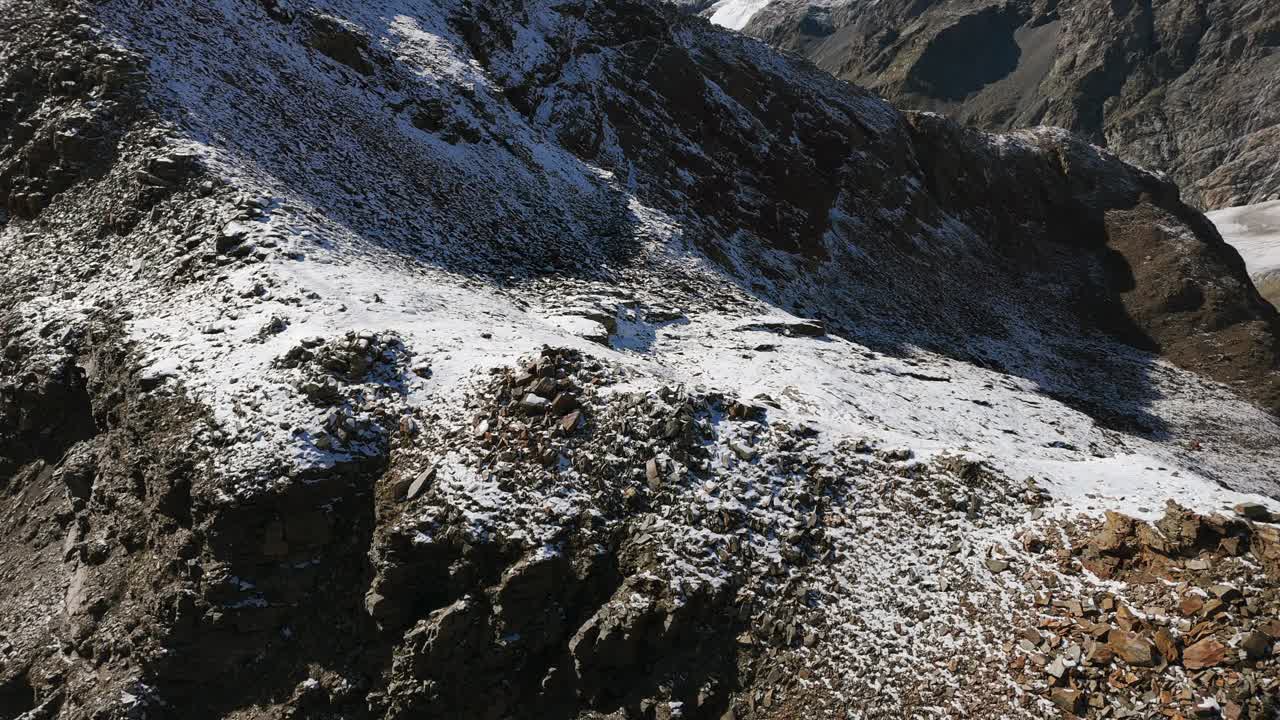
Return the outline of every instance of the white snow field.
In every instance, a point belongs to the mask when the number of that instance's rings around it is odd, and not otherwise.
[[[1246,264],[1248,271],[1264,296],[1274,304],[1280,303],[1280,200],[1260,204],[1223,209],[1206,213],[1210,220],[1214,222],[1224,239],[1239,251]]]
[[[719,0],[710,10],[710,19],[712,23],[735,30],[740,30],[745,27],[752,17],[769,4],[772,0]]]

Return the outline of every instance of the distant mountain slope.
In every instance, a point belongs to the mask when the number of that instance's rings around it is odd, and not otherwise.
[[[874,90],[905,107],[944,112],[965,123],[996,130],[1043,124],[1064,127],[1106,146],[1130,162],[1170,173],[1192,203],[1209,208],[1248,204],[1280,198],[1280,5],[1270,0],[1172,0],[1165,2],[1105,0],[774,0],[766,5],[732,3],[738,10],[719,18],[776,46],[801,53],[831,73]]]

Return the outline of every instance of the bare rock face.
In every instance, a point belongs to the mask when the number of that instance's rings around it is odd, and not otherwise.
[[[1280,181],[1273,170],[1280,159],[1279,89],[1274,80],[1280,68],[1280,7],[1265,0],[1142,2],[1102,0],[1016,0],[1004,4],[977,0],[886,0],[881,2],[776,0],[755,14],[743,30],[780,47],[800,52],[831,73],[874,90],[907,107],[944,112],[962,121],[992,130],[1044,124],[1065,127],[1135,163],[1169,173],[1185,190],[1190,203],[1208,208],[1255,203],[1280,196]]]
[[[932,114],[908,114],[908,121],[933,196],[993,242],[998,254],[1028,272],[1037,273],[1065,261],[1053,251],[1068,250],[1074,258],[1087,257],[1098,271],[1095,283],[1075,298],[1073,307],[1089,322],[1131,345],[1157,351],[1176,362],[1246,390],[1267,407],[1280,407],[1280,342],[1276,341],[1280,317],[1250,282],[1239,254],[1224,242],[1208,220],[1180,200],[1178,189],[1165,179],[1135,170],[1075,137],[1050,131],[1029,132],[1027,147],[972,142],[982,135]],[[1042,245],[1025,243],[1028,219],[1046,241]],[[1008,217],[988,209],[991,205],[1012,210]],[[1226,275],[1235,279],[1223,285],[1215,279]]]

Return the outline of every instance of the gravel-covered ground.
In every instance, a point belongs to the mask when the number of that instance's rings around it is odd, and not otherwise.
[[[908,115],[815,69],[652,2],[222,0],[67,2],[17,1],[0,22],[0,517],[0,718],[1011,717],[1274,714],[1280,443],[1276,312],[1255,293],[1242,264],[1168,183],[1056,130],[985,136],[930,116]]]

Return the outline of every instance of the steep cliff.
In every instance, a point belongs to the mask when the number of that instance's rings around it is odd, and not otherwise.
[[[1169,2],[1102,0],[880,0],[775,0],[732,11],[714,5],[706,13],[782,48],[799,52],[836,76],[870,88],[905,107],[943,112],[963,122],[994,130],[1040,125],[1062,126],[1112,150],[1128,161],[1170,174],[1194,205],[1211,208],[1255,203],[1280,198],[1280,6],[1266,0],[1176,0]]]

